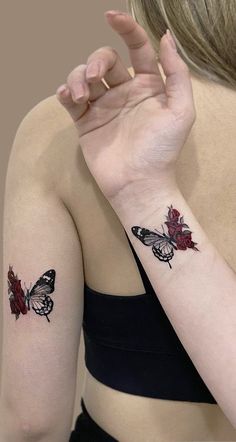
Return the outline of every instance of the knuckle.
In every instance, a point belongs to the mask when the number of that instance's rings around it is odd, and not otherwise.
[[[100,49],[105,52],[111,54],[109,53],[113,54],[118,55],[118,53],[115,48],[114,48],[110,46],[105,46]]]
[[[71,71],[68,75],[66,80],[68,84],[69,84],[79,77],[83,75],[82,74],[86,68],[87,65],[85,64],[80,64]]]
[[[98,59],[104,56],[107,57],[107,56],[118,57],[118,53],[115,48],[114,48],[110,46],[103,46],[95,51],[88,57],[87,62],[88,63],[89,63],[95,59],[97,60]]]
[[[179,109],[176,115],[177,122],[178,121],[186,122],[189,125],[193,124],[195,122],[196,118],[196,112],[194,106],[191,105],[191,104],[185,105],[180,108],[182,109]]]
[[[139,49],[143,47],[148,44],[148,39],[143,39],[141,40],[136,42],[129,45],[129,48],[132,49]]]

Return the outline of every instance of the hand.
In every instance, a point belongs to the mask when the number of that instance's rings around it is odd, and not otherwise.
[[[160,43],[160,61],[167,82],[163,81],[158,65],[155,52],[144,29],[129,15],[125,13],[113,15],[106,12],[108,23],[122,37],[128,48],[135,76],[131,76],[117,52],[109,46],[98,49],[88,57],[87,64],[78,65],[68,76],[64,92],[60,93],[60,87],[57,91],[57,96],[60,102],[70,114],[79,132],[79,140],[86,163],[102,192],[108,200],[114,200],[129,184],[160,182],[168,175],[174,174],[176,160],[195,120],[195,109],[193,100],[192,87],[188,68],[173,46],[173,38],[165,33]],[[100,69],[93,78],[89,76],[92,65],[99,65]],[[76,101],[82,86],[85,94]]]

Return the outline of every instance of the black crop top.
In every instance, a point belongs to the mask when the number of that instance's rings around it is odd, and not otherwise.
[[[131,394],[147,397],[181,401],[212,403],[216,404],[216,401],[202,379],[183,346],[157,297],[144,269],[125,231],[130,246],[137,264],[146,292],[143,294],[123,296],[100,293],[84,285],[84,307],[83,326],[85,349],[85,363],[88,370],[94,377],[102,383],[114,389]]]

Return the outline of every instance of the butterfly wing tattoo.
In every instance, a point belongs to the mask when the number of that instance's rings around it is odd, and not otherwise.
[[[131,229],[133,234],[146,246],[152,246],[152,251],[155,256],[161,261],[167,262],[170,268],[172,268],[169,261],[173,258],[174,254],[174,250],[176,247],[171,240],[165,233],[161,234],[159,231],[155,232],[148,229],[137,226],[133,226]]]
[[[174,254],[174,250],[186,250],[189,248],[198,251],[200,250],[196,247],[197,243],[192,240],[192,231],[185,229],[189,229],[189,227],[184,221],[184,217],[180,216],[180,212],[175,208],[171,204],[168,208],[168,214],[166,217],[167,221],[164,222],[168,230],[168,234],[165,233],[163,224],[162,226],[163,234],[154,228],[155,232],[143,227],[137,226],[133,226],[131,229],[132,233],[145,245],[152,246],[152,251],[155,256],[161,261],[167,262],[170,268],[172,267],[169,261],[173,258]]]
[[[42,316],[46,316],[47,321],[50,322],[48,316],[51,312],[53,308],[54,303],[49,295],[54,291],[55,285],[55,279],[56,273],[54,269],[51,269],[45,272],[37,281],[31,289],[27,289],[25,294],[21,286],[21,282],[18,278],[14,273],[10,265],[8,273],[8,289],[11,312],[15,314],[17,320],[20,314],[20,313],[25,314],[32,308],[35,313]]]
[[[36,314],[47,316],[46,317],[49,323],[50,321],[47,315],[52,311],[54,303],[49,295],[54,291],[55,275],[55,270],[51,269],[46,272],[40,277],[31,290],[31,291],[27,290],[26,298],[28,304],[28,308],[30,311],[30,305],[31,305]]]

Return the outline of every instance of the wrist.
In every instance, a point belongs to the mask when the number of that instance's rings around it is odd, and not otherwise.
[[[165,175],[156,179],[140,179],[130,183],[123,188],[116,196],[109,200],[113,208],[119,217],[124,220],[134,216],[140,220],[150,216],[159,210],[163,210],[163,206],[167,202],[171,203],[175,198],[178,193],[179,196],[180,191],[174,174]]]
[[[172,268],[171,261],[177,250],[184,251],[191,250],[191,254],[187,254],[177,253],[178,259],[176,269],[189,259],[190,256],[195,256],[195,252],[204,249],[202,244],[208,242],[207,237],[201,229],[197,219],[194,218],[190,208],[178,187],[171,185],[167,185],[159,188],[155,193],[152,186],[150,192],[147,191],[149,198],[143,199],[134,198],[135,204],[129,204],[129,199],[126,204],[115,208],[123,226],[132,239],[136,238],[147,246],[152,246],[152,250],[155,256],[161,261],[168,262],[169,267]]]

